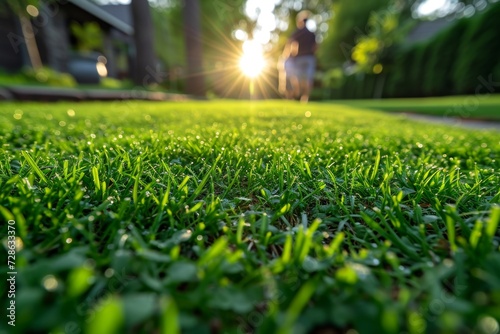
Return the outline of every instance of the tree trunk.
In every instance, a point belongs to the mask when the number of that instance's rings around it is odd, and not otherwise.
[[[31,22],[29,18],[24,15],[20,15],[19,18],[22,29],[23,37],[24,38],[31,65],[34,70],[39,70],[43,66],[38,47],[37,45],[35,33]]]
[[[50,5],[45,2],[40,4],[43,12],[51,13],[47,15],[48,19],[41,29],[45,46],[46,64],[50,68],[62,73],[68,72],[68,65],[70,54],[70,38],[68,29],[66,29],[67,25],[67,18],[64,12],[55,10],[50,7]]]
[[[203,70],[201,32],[200,4],[198,0],[184,0],[183,14],[187,61],[187,72],[186,93],[199,96],[205,95],[205,88]]]
[[[134,26],[134,35],[136,52],[135,55],[135,69],[133,77],[134,83],[138,85],[146,86],[160,82],[159,74],[156,67],[157,64],[154,47],[154,28],[148,0],[131,0],[131,7]]]
[[[384,74],[379,75],[376,80],[376,84],[375,86],[373,99],[381,99],[383,96],[385,85],[387,75],[383,73]]]

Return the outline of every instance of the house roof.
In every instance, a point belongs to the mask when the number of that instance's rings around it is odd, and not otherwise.
[[[454,23],[454,21],[445,19],[438,19],[431,21],[423,21],[415,26],[415,28],[407,35],[406,42],[411,44],[416,43],[422,42],[431,38]]]
[[[89,13],[98,19],[120,31],[128,35],[133,35],[134,31],[133,26],[125,22],[103,9],[99,6],[87,0],[68,0],[68,2],[76,6]]]
[[[102,9],[113,16],[119,19],[125,23],[133,27],[133,20],[132,16],[131,7],[129,3],[128,5],[122,4],[111,4],[107,5],[104,5],[98,6]]]

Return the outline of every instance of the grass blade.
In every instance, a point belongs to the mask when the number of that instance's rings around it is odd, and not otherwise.
[[[163,306],[164,310],[161,319],[161,334],[181,334],[180,328],[179,321],[179,314],[177,306],[174,300],[168,296],[163,299]]]
[[[285,317],[283,323],[280,327],[277,332],[279,334],[287,334],[292,333],[293,326],[298,317],[303,309],[309,301],[316,289],[316,280],[310,280],[303,285],[300,289],[291,303],[288,309],[285,314]]]
[[[25,151],[21,151],[21,153],[27,162],[34,171],[40,178],[40,179],[46,183],[48,183],[48,179],[47,178],[40,168],[38,166],[34,160],[30,155],[29,153]]]

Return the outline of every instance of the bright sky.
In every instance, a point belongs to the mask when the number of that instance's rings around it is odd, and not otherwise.
[[[269,15],[271,14],[275,6],[281,2],[281,0],[247,0],[245,12],[251,19],[255,19],[259,18],[260,23],[266,26],[266,28],[271,27],[271,25],[275,24],[274,20],[271,20]],[[419,14],[424,15],[429,15],[442,8],[450,5],[450,0],[427,0],[422,4],[418,10]],[[99,2],[104,3],[109,3],[126,4],[130,3],[130,0],[98,0]],[[260,17],[258,15],[260,9]]]
[[[264,45],[268,43],[272,38],[271,32],[277,28],[277,24],[280,29],[286,30],[287,26],[282,26],[284,22],[277,22],[277,21],[273,13],[274,7],[282,1],[280,0],[247,0],[245,7],[245,14],[251,19],[257,22],[256,28],[253,34],[255,40]],[[445,11],[453,5],[454,0],[427,0],[418,8],[418,16],[427,16],[439,11]],[[97,0],[102,3],[121,3],[123,4],[130,3],[130,0]],[[241,40],[246,40],[247,38],[246,33],[238,30],[235,37]],[[311,31],[315,31],[317,27],[313,19],[308,22],[308,27]],[[296,3],[300,6],[300,1]]]
[[[263,45],[267,44],[271,39],[271,32],[276,29],[276,25],[277,23],[273,11],[276,5],[281,1],[279,0],[247,0],[245,7],[245,13],[249,18],[253,20],[257,23],[256,27],[253,32],[253,36],[254,40]]]
[[[418,12],[421,16],[426,16],[432,14],[438,10],[448,6],[450,5],[450,1],[448,0],[427,0],[419,7]]]
[[[273,38],[271,32],[278,28],[283,31],[287,30],[288,26],[288,22],[279,22],[274,15],[273,11],[275,6],[279,4],[282,0],[247,0],[245,7],[245,14],[251,19],[257,22],[256,28],[253,33],[254,40],[264,45],[270,42]],[[313,18],[307,22],[307,28],[312,31],[316,31],[317,27],[316,23]],[[297,7],[296,10],[301,10],[300,1],[296,3]]]
[[[96,0],[100,3],[105,4],[128,4],[132,1],[130,0]]]

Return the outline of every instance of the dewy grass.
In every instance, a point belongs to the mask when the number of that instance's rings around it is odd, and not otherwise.
[[[459,118],[500,121],[499,104],[500,106],[500,95],[496,94],[483,94],[485,95],[456,96],[433,98],[409,98],[391,99],[369,100],[350,100],[340,101],[339,103],[353,107],[373,109],[394,112],[400,112],[424,114],[435,116],[441,116],[445,118]]]
[[[406,119],[331,103],[303,105],[278,101],[274,102],[104,103],[55,104],[9,103],[0,104],[0,214],[5,222],[15,220],[16,245],[15,327],[8,325],[6,316],[0,325],[11,333],[45,332],[58,333],[247,333],[320,333],[324,332],[407,333],[498,333],[500,313],[500,262],[498,225],[500,218],[500,133],[418,124]],[[8,273],[7,252],[3,252],[2,273]],[[2,240],[7,246],[7,224],[2,224]],[[14,299],[1,298],[4,311]]]

